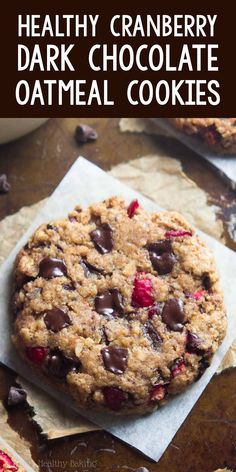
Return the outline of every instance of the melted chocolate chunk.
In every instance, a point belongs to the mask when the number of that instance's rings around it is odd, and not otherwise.
[[[71,320],[68,314],[59,308],[53,308],[47,312],[44,318],[44,321],[47,328],[48,329],[56,333],[60,331],[64,328],[72,324]]]
[[[169,299],[164,305],[162,313],[162,319],[165,324],[172,330],[175,331],[182,331],[183,327],[183,323],[185,319],[184,308],[184,306],[182,300],[178,299]]]
[[[119,375],[123,374],[127,367],[128,357],[128,350],[125,348],[120,348],[112,346],[108,346],[108,347],[102,349],[101,351],[105,369],[115,374]]]
[[[112,229],[110,225],[106,223],[104,223],[98,227],[90,233],[91,238],[96,248],[101,254],[105,254],[112,251],[113,247],[112,236]]]
[[[99,313],[106,316],[118,316],[123,314],[124,310],[122,296],[120,292],[116,289],[111,289],[100,293],[96,296],[95,301],[95,310]]]
[[[205,351],[202,348],[202,339],[196,334],[189,331],[187,333],[187,339],[186,348],[188,352],[197,354],[198,355],[203,355]]]
[[[46,366],[50,373],[54,376],[60,378],[65,378],[67,374],[71,371],[75,371],[75,372],[79,371],[81,365],[79,361],[72,358],[63,354],[59,349],[55,349],[48,354],[46,358]]]
[[[158,273],[160,275],[165,275],[171,272],[173,268],[175,261],[175,257],[172,251],[172,245],[171,240],[166,239],[147,245],[147,248],[149,252],[149,256],[153,267]]]
[[[197,381],[198,380],[201,378],[205,371],[210,365],[210,363],[207,359],[203,358],[202,358],[199,363],[199,367],[198,374],[195,380]]]
[[[86,279],[87,278],[91,277],[92,273],[93,274],[99,277],[104,274],[104,273],[103,269],[101,269],[89,263],[87,260],[83,259],[82,259],[80,263],[83,268]]]
[[[50,279],[54,277],[59,277],[66,276],[67,274],[67,268],[63,260],[55,258],[47,257],[46,257],[40,261],[39,268],[39,276],[44,278],[46,279]]]
[[[165,240],[161,240],[155,243],[151,243],[147,245],[148,252],[149,251],[154,252],[158,255],[160,255],[164,253],[171,253],[172,251],[172,241],[169,239],[163,239]]]
[[[17,290],[20,290],[23,286],[29,282],[34,280],[34,278],[22,273],[18,272],[17,272],[15,276],[15,285]]]
[[[150,322],[146,322],[144,325],[144,330],[146,335],[150,338],[153,348],[155,349],[159,346],[162,341],[162,339],[155,329],[152,323]]]
[[[21,388],[13,386],[11,386],[9,391],[7,401],[7,405],[10,406],[14,406],[25,402],[26,400],[27,394],[25,390]]]
[[[205,273],[203,276],[202,280],[202,284],[204,288],[208,291],[210,291],[212,286],[211,280],[209,274]]]

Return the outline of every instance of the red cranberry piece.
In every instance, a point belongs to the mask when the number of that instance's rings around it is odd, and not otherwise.
[[[195,299],[193,300],[198,300],[202,298],[205,294],[206,295],[207,292],[204,290],[200,290],[202,289],[198,290],[193,293],[188,295],[188,298]]]
[[[123,404],[127,399],[127,393],[120,389],[121,388],[113,387],[104,387],[103,389],[103,393],[106,405],[111,409],[115,411],[117,411],[121,409]]]
[[[138,200],[136,199],[134,200],[133,200],[130,204],[127,209],[127,213],[130,219],[131,218],[132,218],[136,212],[136,211],[139,207],[140,206]]]
[[[166,237],[179,237],[188,236],[192,236],[192,232],[184,230],[168,230],[170,231],[166,231],[165,236]]]
[[[18,466],[13,462],[9,455],[4,452],[5,451],[0,450],[0,472],[5,472],[9,471],[14,472],[18,470]]]
[[[151,401],[160,401],[164,399],[166,393],[166,389],[164,385],[160,384],[157,384],[153,386],[150,392],[150,397]]]
[[[177,359],[171,368],[172,377],[174,378],[185,371],[186,369],[186,367],[184,363],[183,359]]]
[[[49,350],[48,348],[47,348],[39,346],[35,347],[30,347],[26,349],[26,354],[29,360],[35,364],[37,364],[39,365],[43,363],[47,354]]]
[[[132,306],[137,308],[144,307],[148,307],[154,304],[154,298],[152,294],[153,287],[152,282],[150,279],[143,277],[140,273],[140,276],[136,276],[134,282],[134,287],[132,295]]]
[[[161,313],[161,308],[159,304],[154,304],[148,311],[148,318],[151,319],[152,319],[154,315],[160,315]]]

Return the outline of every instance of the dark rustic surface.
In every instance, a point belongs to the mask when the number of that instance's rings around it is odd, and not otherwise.
[[[11,192],[6,195],[0,195],[0,219],[19,210],[24,205],[29,205],[49,195],[60,181],[75,159],[80,154],[106,170],[118,163],[144,155],[157,152],[157,145],[174,157],[180,156],[185,171],[198,185],[209,193],[209,197],[220,209],[220,215],[224,222],[227,245],[235,250],[236,244],[230,239],[227,229],[227,223],[231,214],[236,212],[236,196],[225,184],[199,157],[179,143],[169,138],[134,134],[120,134],[117,119],[103,119],[95,118],[86,120],[70,119],[52,119],[35,132],[15,142],[0,146],[0,173],[7,173],[12,186]],[[13,428],[19,431],[32,445],[33,456],[40,465],[40,470],[44,472],[78,471],[129,471],[142,466],[148,468],[150,472],[211,472],[218,468],[227,466],[232,469],[236,469],[236,369],[232,369],[213,379],[159,462],[155,464],[108,434],[103,432],[88,433],[64,440],[45,441],[40,437],[36,427],[32,423],[26,410],[19,406],[10,410],[9,421]],[[73,137],[75,126],[82,121],[94,126],[100,135],[97,142],[78,146]],[[14,379],[14,375],[1,366],[0,371],[0,395],[3,399]]]

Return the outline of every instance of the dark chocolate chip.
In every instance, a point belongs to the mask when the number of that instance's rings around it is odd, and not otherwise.
[[[59,277],[68,275],[67,274],[67,269],[65,264],[63,260],[55,258],[47,257],[46,257],[40,261],[39,268],[39,276],[44,278],[46,279],[50,279],[54,277]]]
[[[171,253],[172,251],[172,241],[169,239],[163,239],[165,240],[161,240],[154,243],[151,243],[146,246],[148,250],[149,251],[154,252],[158,255],[160,255],[164,253]]]
[[[69,215],[68,218],[70,222],[77,222],[77,221],[76,217]]]
[[[182,331],[183,327],[183,323],[185,319],[184,308],[184,306],[182,300],[173,298],[173,299],[168,300],[164,305],[162,313],[162,319],[163,321],[171,330],[176,331]]]
[[[146,322],[144,325],[144,331],[146,335],[150,338],[152,345],[153,348],[155,349],[159,346],[162,341],[162,339],[156,330],[151,322]]]
[[[167,239],[146,245],[149,252],[149,256],[153,267],[158,273],[160,275],[165,275],[171,272],[173,268],[175,261],[175,257],[172,251],[172,242],[168,239]]]
[[[20,290],[23,286],[29,282],[34,280],[34,278],[20,272],[16,272],[15,277],[15,285],[17,290]]]
[[[11,188],[10,183],[8,182],[6,174],[1,174],[0,177],[0,193],[8,193]]]
[[[61,378],[65,378],[67,374],[71,371],[75,371],[75,372],[79,370],[81,365],[79,361],[72,358],[63,354],[59,349],[55,349],[48,354],[46,358],[46,366],[51,374],[56,377]]]
[[[197,354],[198,355],[203,355],[205,351],[202,348],[202,339],[196,334],[189,331],[187,333],[187,339],[186,348],[188,352]]]
[[[68,314],[59,308],[54,308],[50,310],[49,310],[44,317],[44,321],[47,328],[48,329],[56,333],[60,331],[64,328],[72,324],[71,320]]]
[[[77,143],[82,144],[86,143],[90,141],[94,141],[97,139],[98,135],[95,129],[85,124],[81,124],[75,128],[75,141],[76,139]]]
[[[11,386],[9,391],[7,401],[8,406],[14,406],[25,402],[26,400],[27,394],[25,390],[21,388],[13,386]]]
[[[112,229],[110,225],[106,223],[98,226],[98,227],[90,233],[91,238],[96,248],[101,254],[105,254],[112,251],[113,247],[112,236]]]
[[[202,358],[199,363],[199,367],[198,374],[195,380],[199,380],[201,378],[205,371],[210,365],[210,363],[207,359],[203,358]]]
[[[208,291],[211,290],[212,285],[211,280],[209,274],[205,273],[203,276],[202,280],[202,284],[204,288]]]
[[[86,279],[87,278],[91,277],[92,274],[96,275],[99,277],[104,274],[104,273],[103,269],[101,269],[93,265],[86,260],[84,259],[82,259],[80,263],[83,268]]]
[[[112,346],[104,347],[101,351],[104,364],[106,370],[118,375],[123,374],[127,367],[128,357],[128,350],[125,348],[120,348]]]
[[[169,274],[172,270],[174,266],[176,260],[174,254],[170,253],[163,253],[163,254],[159,256],[154,253],[150,252],[150,258],[153,268],[157,271],[159,275],[164,275]]]
[[[123,304],[122,297],[120,293],[117,289],[110,289],[112,290],[107,290],[98,294],[95,298],[95,310],[99,313],[106,316],[111,316],[111,315],[115,316],[123,314],[123,310],[124,310]]]

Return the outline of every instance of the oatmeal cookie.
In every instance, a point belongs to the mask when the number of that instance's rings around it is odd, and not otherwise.
[[[171,118],[167,120],[176,128],[180,131],[189,135],[197,137],[205,143],[209,149],[221,155],[236,155],[236,118]]]
[[[72,395],[80,407],[104,410],[116,413],[143,413],[154,410],[171,396],[185,390],[187,386],[198,379],[209,365],[212,356],[224,338],[226,327],[226,317],[216,268],[211,252],[179,213],[167,211],[151,213],[141,208],[136,199],[127,207],[122,199],[114,197],[83,210],[78,206],[64,219],[41,225],[18,255],[15,263],[14,330],[13,340],[23,357],[41,371],[56,385]]]

